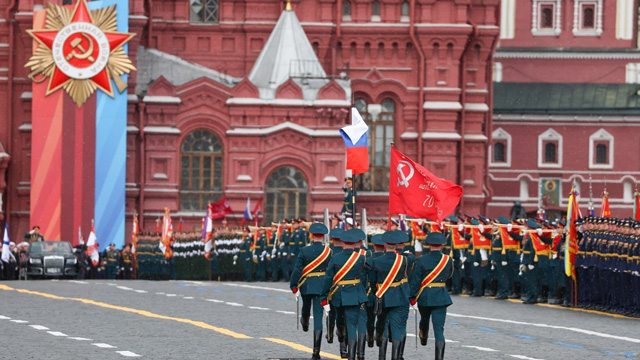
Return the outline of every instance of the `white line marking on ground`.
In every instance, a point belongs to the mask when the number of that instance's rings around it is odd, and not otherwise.
[[[507,355],[514,358],[516,358],[526,360],[545,360],[543,359],[533,358],[521,355]]]
[[[537,323],[532,323],[520,321],[501,319],[473,316],[459,314],[449,313],[448,312],[447,316],[467,318],[481,320],[499,322],[521,325],[527,325],[537,327],[557,329],[562,330],[566,330],[576,332],[584,334],[625,341],[636,343],[640,343],[640,339],[633,338],[613,335],[577,328],[545,324]]]
[[[269,287],[264,287],[251,285],[237,284],[233,284],[220,282],[219,284],[222,285],[237,287],[241,287],[253,289],[257,289],[275,291],[280,292],[289,293],[291,292],[290,290],[273,288]]]
[[[284,314],[291,314],[295,315],[296,314],[295,312],[287,311],[276,311],[276,312]]]
[[[115,348],[117,347],[109,344],[103,343],[93,343],[91,344],[100,348]]]
[[[123,286],[117,286],[118,289],[132,291],[133,289],[129,287]]]
[[[233,302],[225,302],[225,304],[233,306],[241,307],[245,305]]]
[[[12,318],[6,316],[0,315],[0,320],[8,320]]]
[[[50,329],[46,327],[41,325],[28,325],[31,327],[37,330],[48,330]]]
[[[69,337],[69,339],[71,339],[81,341],[92,341],[92,339],[80,337]]]
[[[143,290],[135,290],[135,292],[140,293],[147,293],[147,291]]]
[[[166,294],[167,297],[175,297],[178,295],[174,294]]]
[[[224,301],[215,299],[206,299],[204,300],[216,303],[224,303]]]
[[[128,351],[116,351],[116,353],[118,353],[123,356],[128,357],[140,357],[142,356],[135,353]]]
[[[12,322],[21,324],[24,323],[28,323],[28,321],[24,320],[9,320]]]
[[[89,283],[85,281],[73,280],[68,281],[71,283],[83,284],[87,284]]]
[[[466,345],[462,345],[462,347],[477,349],[477,350],[491,352],[498,352],[498,350],[493,349],[489,348],[476,346]]]
[[[261,310],[269,311],[270,310],[269,308],[265,308],[253,306],[249,306],[248,308],[250,309]]]
[[[184,297],[184,299],[194,299],[194,297]]]
[[[106,283],[106,285],[113,286],[117,286],[117,284],[113,283]]]
[[[53,331],[48,331],[46,332],[54,336],[61,337],[66,337],[67,335],[61,332]]]
[[[157,292],[154,294],[159,295],[165,295],[165,293],[163,292]]]

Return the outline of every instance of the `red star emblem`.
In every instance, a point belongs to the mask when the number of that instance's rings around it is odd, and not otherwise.
[[[112,74],[108,66],[109,57],[113,51],[129,41],[136,34],[103,31],[94,25],[92,17],[85,0],[80,0],[76,5],[72,15],[70,23],[61,29],[51,30],[36,30],[29,32],[38,43],[52,51],[55,64],[54,72],[50,79],[46,94],[48,95],[72,81],[87,79],[104,92],[113,97],[113,90],[111,80]]]

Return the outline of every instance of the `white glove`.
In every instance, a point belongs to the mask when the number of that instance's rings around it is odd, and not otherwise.
[[[266,257],[269,261],[271,259],[271,255],[269,254],[267,254]]]
[[[218,250],[214,250],[213,254],[214,253],[217,257],[219,255],[217,251]]]
[[[288,255],[285,251],[284,253],[283,251],[282,256],[287,256]]]
[[[411,307],[413,310],[418,311],[418,306],[417,301],[415,304],[411,305]]]
[[[634,271],[632,274],[636,276],[640,276],[640,273],[638,271]]]
[[[492,271],[495,270],[495,267],[492,263],[491,269]]]
[[[283,249],[284,247],[284,243],[280,243],[279,246],[280,249]]]
[[[532,270],[536,267],[533,265],[528,265],[528,269],[531,270]]]
[[[300,300],[301,294],[299,290],[295,293],[295,299],[297,303]]]
[[[537,232],[538,236],[542,236],[542,234],[543,232],[541,228],[539,228],[535,231]]]
[[[558,254],[557,256],[557,254],[553,254],[552,258],[555,259],[557,259]]]
[[[465,257],[461,257],[460,260],[462,263],[465,263],[467,258]]]
[[[507,225],[507,231],[510,232],[512,231],[513,227],[513,226],[511,223]]]
[[[422,226],[423,221],[421,220],[423,219],[418,219],[418,222],[417,222],[419,226]]]
[[[477,262],[475,262],[473,263],[474,267],[478,267],[480,264]]]
[[[331,309],[329,304],[323,306],[324,311],[324,315],[327,316],[329,316],[330,310]]]
[[[484,228],[483,224],[479,224],[478,228],[480,232],[480,233],[484,233]]]
[[[120,270],[123,271],[124,271],[124,267],[121,267]]]
[[[465,231],[464,230],[464,225],[462,224],[461,223],[458,227],[458,231],[461,232]]]
[[[253,260],[257,260],[258,256],[257,255],[253,255]]]
[[[234,262],[237,261],[238,257],[237,253],[236,255],[233,256],[233,260]]]
[[[503,266],[507,266],[508,264],[508,262],[506,261],[502,261],[501,264]]]
[[[525,267],[526,269],[525,265],[521,264],[519,267],[520,274],[521,273],[525,270]]]
[[[267,251],[265,250],[263,250],[261,254],[262,257],[265,257],[267,255]]]
[[[275,247],[272,251],[272,256],[275,257],[277,253],[277,249]]]

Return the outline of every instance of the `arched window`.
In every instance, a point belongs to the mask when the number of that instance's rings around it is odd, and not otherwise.
[[[494,145],[494,162],[499,162],[501,163],[506,161],[505,152],[505,144],[502,142],[496,142]]]
[[[369,126],[369,130],[367,134],[368,138],[370,161],[370,168],[368,172],[358,175],[356,182],[356,189],[360,191],[388,191],[389,185],[390,150],[391,144],[394,140],[394,133],[396,106],[394,101],[390,99],[384,99],[380,105],[374,104],[367,104],[364,99],[360,98],[355,101],[356,107]]]
[[[181,148],[180,206],[180,210],[191,211],[200,211],[206,209],[207,202],[211,202],[219,200],[222,196],[223,149],[221,140],[213,133],[204,129],[200,129],[194,131],[187,135],[183,141]]]
[[[596,147],[596,164],[607,164],[608,162],[607,146],[604,144],[597,144]]]
[[[404,1],[401,6],[401,16],[406,17],[404,16],[408,17],[409,15],[410,8],[409,7],[409,3],[406,1]]]
[[[544,149],[544,162],[547,163],[557,163],[557,158],[556,143],[552,142],[549,142],[545,144]]]
[[[372,4],[372,13],[371,11],[372,16],[380,16],[380,5],[379,1],[374,1]]]
[[[284,218],[292,218],[307,217],[307,211],[308,186],[307,181],[303,175],[298,169],[288,166],[284,166],[278,168],[271,173],[266,181],[265,187],[266,191],[265,214],[265,224],[269,224],[272,222],[278,222]]]

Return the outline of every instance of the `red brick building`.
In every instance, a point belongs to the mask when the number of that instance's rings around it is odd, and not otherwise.
[[[174,219],[182,217],[186,228],[199,227],[206,201],[229,197],[236,218],[241,216],[248,196],[254,204],[261,197],[264,222],[292,216],[320,216],[324,209],[339,212],[343,198],[344,146],[337,130],[346,124],[348,110],[353,102],[370,124],[371,172],[356,179],[360,206],[366,207],[369,216],[386,216],[390,143],[437,174],[465,186],[462,206],[467,213],[483,212],[487,202],[488,141],[491,136],[492,58],[498,40],[500,15],[499,0],[337,0],[291,1],[292,11],[286,11],[286,0],[130,0],[130,31],[137,33],[128,50],[139,70],[129,78],[129,109],[127,181],[127,225],[134,209],[143,214],[142,229],[152,229],[164,206],[170,206]],[[44,5],[42,0],[0,0],[0,108],[7,110],[0,131],[0,141],[7,155],[0,155],[0,186],[14,237],[29,229],[30,129],[31,86],[24,65],[31,52],[31,41],[26,31],[31,28],[32,10]]]
[[[588,205],[591,185],[596,214],[600,213],[601,195],[605,187],[610,194],[612,216],[629,217],[632,213],[632,199],[640,173],[640,145],[639,76],[640,52],[638,48],[638,2],[634,0],[539,0],[527,1],[503,0],[501,6],[501,22],[500,43],[495,55],[495,83],[492,145],[489,151],[491,200],[488,205],[488,215],[506,215],[515,201],[521,201],[527,210],[535,212],[540,204],[556,216],[566,211],[568,195],[572,183],[576,180],[581,196],[579,202],[584,213]]]

